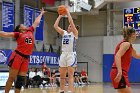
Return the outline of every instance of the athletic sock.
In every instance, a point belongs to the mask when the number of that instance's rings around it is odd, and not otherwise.
[[[61,90],[60,93],[64,93],[64,90]]]
[[[72,91],[68,91],[68,93],[74,93]]]

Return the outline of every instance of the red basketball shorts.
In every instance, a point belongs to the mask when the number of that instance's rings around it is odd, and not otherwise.
[[[9,61],[8,66],[12,68],[20,71],[21,72],[27,72],[28,71],[29,59],[29,55],[28,57],[26,56],[25,56],[19,52],[17,51],[13,51],[10,57]]]
[[[127,72],[123,70],[122,73],[122,77],[120,81],[121,82],[115,82],[114,80],[117,74],[118,73],[117,68],[112,68],[111,72],[110,73],[110,77],[113,85],[115,89],[120,89],[128,87],[130,87],[130,84],[128,78],[128,72]]]

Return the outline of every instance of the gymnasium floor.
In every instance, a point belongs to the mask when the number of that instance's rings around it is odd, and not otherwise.
[[[111,84],[95,84],[86,86],[75,87],[76,91],[75,93],[116,93],[116,91],[112,88]],[[59,88],[55,87],[48,87],[44,88],[36,88],[22,89],[22,92],[20,93],[59,93],[58,90],[59,92]],[[140,84],[131,84],[133,92],[134,93],[139,93],[140,91]],[[0,90],[0,93],[4,93],[4,90]],[[11,89],[10,93],[14,93],[13,89],[12,91]]]

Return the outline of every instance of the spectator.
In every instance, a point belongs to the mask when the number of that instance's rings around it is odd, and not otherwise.
[[[29,73],[29,79],[28,84],[29,82],[30,87],[34,86],[33,83],[33,77],[36,76],[35,69],[35,68],[30,68],[32,69],[28,69],[30,70]]]
[[[44,74],[43,71],[42,71],[39,69],[37,69],[37,73],[36,74],[40,76],[42,78],[44,78]]]
[[[79,83],[77,84],[80,85],[82,84],[82,80],[81,82],[79,71],[78,73],[77,68],[74,73],[75,83]]]
[[[89,84],[88,79],[87,73],[84,68],[81,72],[81,81],[85,83]]]
[[[59,70],[55,70],[55,76],[56,80],[55,78],[57,86],[60,87],[60,74]]]
[[[42,70],[45,74],[47,67],[45,63],[44,61],[42,64]]]
[[[36,68],[36,76],[33,77],[33,82],[34,86],[40,87],[38,86],[41,85],[43,81],[42,79],[43,75],[43,74],[40,70],[39,72],[39,68]]]
[[[35,68],[31,68],[30,70],[32,71],[29,71],[29,79],[32,79],[35,75],[36,77]]]
[[[55,84],[55,70],[54,70],[51,72],[50,81],[51,86],[54,86]]]

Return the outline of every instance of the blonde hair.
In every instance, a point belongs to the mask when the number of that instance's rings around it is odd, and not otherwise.
[[[135,33],[136,32],[134,28],[130,26],[128,27],[125,26],[122,31],[123,36],[126,41],[128,41],[129,37],[133,34],[131,33]]]

